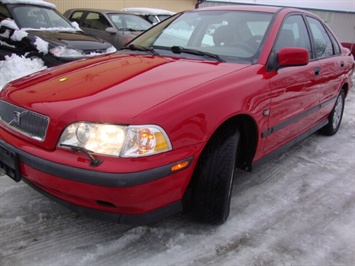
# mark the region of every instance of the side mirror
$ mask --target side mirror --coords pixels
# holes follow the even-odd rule
[[[105,29],[106,32],[112,34],[112,35],[116,34],[116,30],[112,27],[109,27]]]
[[[307,65],[309,62],[309,54],[307,49],[303,48],[282,48],[277,54],[279,67],[294,66],[298,66]]]

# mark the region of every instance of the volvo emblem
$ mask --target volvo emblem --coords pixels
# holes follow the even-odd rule
[[[21,122],[21,117],[23,117],[26,113],[27,115],[28,111],[21,112],[17,111],[14,111],[14,116],[12,120],[9,124],[11,125],[15,124],[15,125],[19,126]]]
[[[13,120],[16,125],[20,125],[20,121],[21,113],[16,111],[14,111],[14,119]]]

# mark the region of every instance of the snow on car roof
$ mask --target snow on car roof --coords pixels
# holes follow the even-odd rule
[[[125,8],[121,10],[121,11],[133,13],[138,14],[143,14],[160,15],[173,15],[176,13],[174,12],[162,9],[153,8],[137,7],[133,7],[131,8]]]
[[[5,4],[26,4],[39,5],[52,8],[56,8],[57,7],[53,4],[48,2],[46,2],[42,0],[1,0],[0,2],[4,3]]]

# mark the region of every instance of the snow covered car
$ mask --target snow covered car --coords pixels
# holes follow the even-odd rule
[[[90,34],[105,40],[113,44],[117,49],[121,48],[138,35],[152,26],[151,24],[139,16],[118,11],[108,10],[75,8],[77,9],[70,9],[64,12],[64,16],[68,18],[70,21],[77,22],[81,29]]]
[[[229,216],[235,168],[252,171],[253,167],[317,131],[327,135],[334,135],[340,127],[346,97],[353,84],[351,78],[355,64],[349,50],[341,46],[331,30],[316,15],[299,9],[256,6],[220,6],[187,11],[163,21],[137,37],[129,45],[115,53],[72,62],[22,78],[7,84],[0,93],[0,165],[4,172],[16,181],[24,181],[39,191],[80,214],[120,223],[146,224],[182,211],[185,206],[202,222],[221,225]]]
[[[150,23],[154,25],[168,18],[177,13],[167,10],[154,8],[138,7],[132,7],[128,8],[125,8],[120,11],[135,14],[143,18]]]
[[[0,0],[0,60],[4,60],[6,56],[13,54],[21,55],[31,58],[41,58],[47,67],[83,58],[96,55],[114,52],[116,51],[112,44],[101,39],[92,36],[82,31],[76,24],[72,24],[55,9],[55,5],[44,1],[28,0]]]

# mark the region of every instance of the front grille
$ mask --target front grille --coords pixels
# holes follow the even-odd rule
[[[0,122],[17,131],[25,135],[37,140],[42,141],[45,139],[46,134],[49,123],[49,119],[48,117],[31,111],[8,103],[0,100]]]
[[[83,50],[83,52],[85,55],[104,54],[107,52],[107,49],[94,49],[92,50]]]

